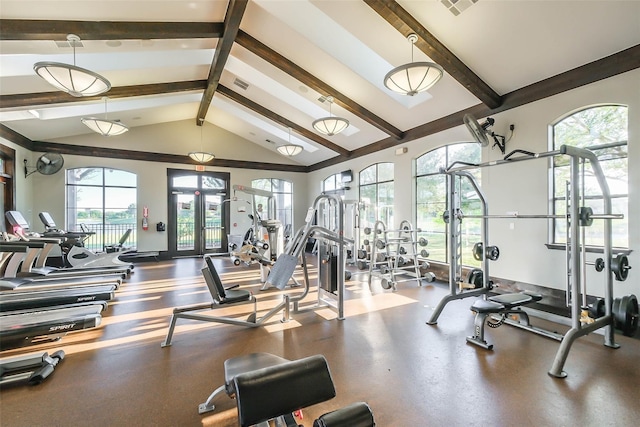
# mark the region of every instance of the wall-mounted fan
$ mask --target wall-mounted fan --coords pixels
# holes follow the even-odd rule
[[[45,153],[39,157],[36,163],[35,170],[29,172],[26,158],[24,161],[24,167],[25,177],[26,177],[36,172],[38,172],[44,175],[52,175],[58,172],[63,167],[64,163],[64,159],[60,154],[56,153]]]
[[[479,123],[472,114],[464,114],[463,121],[469,131],[475,140],[483,147],[488,146],[490,142],[489,137],[493,138],[494,142],[493,147],[497,145],[503,154],[505,154],[505,146],[507,141],[504,136],[497,134],[490,130],[495,122],[494,118],[488,117],[483,123]],[[510,127],[512,133],[514,129],[513,123]]]

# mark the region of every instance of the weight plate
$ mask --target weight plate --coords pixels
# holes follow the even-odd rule
[[[423,247],[428,245],[428,240],[426,238],[422,237],[418,239],[418,244]]]
[[[483,259],[483,244],[482,242],[478,242],[474,244],[473,249],[473,257],[478,261],[482,261]]]
[[[383,289],[387,289],[385,290],[391,289],[392,285],[392,282],[386,279],[382,279],[381,281],[381,285]]]
[[[631,267],[629,266],[628,257],[624,254],[619,254],[611,260],[611,269],[615,276],[616,280],[621,281],[625,281],[628,276],[628,271]]]
[[[357,263],[356,264],[359,270],[366,270],[368,267],[367,263],[363,261],[357,261]]]
[[[469,284],[473,284],[475,289],[482,288],[483,286],[483,272],[482,270],[478,268],[473,268],[469,273],[467,277],[467,281]]]
[[[364,233],[365,235],[369,235],[371,232],[371,228],[369,227],[365,227],[364,229]]]
[[[603,298],[597,298],[595,302],[589,306],[589,313],[590,317],[594,318],[598,318],[604,316],[605,312],[605,302]]]
[[[431,272],[427,272],[423,277],[424,280],[430,283],[435,281],[436,279],[436,278],[435,274]]]
[[[605,266],[604,260],[601,258],[597,258],[594,263],[595,270],[598,272],[600,272],[604,270]]]
[[[425,258],[428,258],[430,254],[426,249],[422,249],[424,250],[421,250],[420,255]]]
[[[384,241],[380,240],[376,240],[375,245],[378,249],[384,249],[386,245]]]
[[[622,332],[623,335],[628,336],[634,336],[638,327],[638,302],[636,297],[634,294],[615,299],[613,305],[613,309],[614,327]]]
[[[486,255],[488,259],[494,261],[498,259],[500,254],[499,248],[496,246],[489,246],[486,251]]]
[[[584,207],[580,207],[579,214],[579,221],[581,226],[591,226],[593,222],[593,217],[592,219],[593,212],[592,208],[583,206]]]

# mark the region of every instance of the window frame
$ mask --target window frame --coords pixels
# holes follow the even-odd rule
[[[69,168],[65,172],[65,225],[67,230],[78,230],[78,217],[77,213],[79,209],[76,202],[75,207],[70,206],[69,196],[71,191],[75,192],[77,201],[77,188],[101,188],[101,206],[84,208],[82,209],[100,210],[101,214],[101,222],[98,227],[99,232],[91,236],[85,241],[85,245],[92,250],[102,251],[105,245],[113,244],[119,241],[126,229],[118,229],[116,233],[107,233],[107,226],[112,224],[106,222],[107,216],[107,211],[120,210],[124,211],[133,210],[133,214],[132,223],[127,223],[125,227],[130,227],[132,231],[127,241],[127,245],[133,247],[137,246],[137,228],[138,190],[137,186],[138,174],[126,170],[109,167],[95,166]],[[110,208],[106,206],[106,197],[107,189],[133,189],[135,192],[135,200],[133,208]],[[70,176],[73,172],[82,169],[86,170],[91,169],[99,170],[101,174],[101,184],[84,184],[70,183]],[[136,179],[134,185],[110,185],[106,183],[105,175],[107,171],[114,171],[123,172],[130,175]],[[76,212],[72,219],[71,211]],[[72,186],[76,190],[71,190]]]
[[[613,161],[624,158],[626,163],[626,193],[615,192],[611,191],[611,198],[612,204],[626,198],[626,232],[622,232],[627,238],[626,246],[617,246],[613,242],[613,248],[616,253],[630,253],[629,244],[628,210],[629,206],[629,191],[628,184],[629,180],[628,141],[629,107],[625,105],[612,103],[606,103],[587,106],[568,112],[549,125],[548,144],[550,150],[557,150],[562,143],[556,140],[556,130],[559,125],[577,115],[593,110],[610,107],[623,108],[626,112],[625,116],[626,126],[624,139],[604,144],[598,143],[579,146],[593,150],[598,158],[598,152],[607,154],[605,150],[625,147],[624,156],[603,160],[599,158],[601,166],[606,166],[607,162]],[[563,168],[568,168],[568,165],[557,165],[556,158],[550,158],[549,163],[549,215],[556,215],[556,206],[564,200],[564,190],[556,188],[556,172]],[[558,219],[549,220],[547,248],[565,250],[566,242],[558,238]],[[588,235],[585,239],[585,248],[587,252],[601,253],[605,250],[602,245],[594,244]],[[603,200],[602,195],[588,195],[584,198],[591,204]],[[621,213],[615,211],[615,206],[613,213]]]
[[[294,185],[292,181],[280,178],[258,178],[251,181],[251,187],[261,189],[273,193],[276,203],[276,211],[275,218],[281,221],[283,228],[285,228],[290,225],[289,229],[294,229],[294,190],[293,192]],[[283,208],[279,206],[278,201],[279,196],[284,197],[288,195],[290,198],[290,208]],[[291,192],[277,191],[278,186],[273,182],[279,181],[285,184],[283,188],[288,184],[291,189]],[[266,181],[269,180],[269,189],[254,186],[260,181]],[[287,215],[291,222],[286,221]],[[284,211],[284,218],[281,216]]]
[[[432,154],[439,150],[444,151],[442,168],[451,164],[453,160],[459,160],[455,156],[459,151],[453,151],[453,148],[459,149],[464,144],[477,149],[477,158],[475,163],[480,163],[482,159],[482,148],[475,142],[458,142],[440,146],[426,152],[415,158],[413,162],[414,166],[413,187],[414,192],[413,196],[414,204],[414,221],[415,227],[419,229],[423,227],[419,218],[419,204],[430,204],[420,202],[419,197],[419,180],[426,178],[430,178],[441,177],[442,200],[436,200],[430,203],[434,205],[443,205],[445,209],[439,213],[439,219],[444,211],[449,210],[446,186],[446,175],[441,173],[439,167],[441,165],[436,165],[436,170],[428,171],[419,171],[419,165],[420,159]],[[444,239],[443,247],[444,251],[442,258],[434,258],[434,247],[431,242],[426,248],[429,253],[428,259],[437,262],[447,263],[449,258],[449,239],[448,224],[443,221],[443,228],[442,232]],[[479,169],[476,171],[471,171],[474,175],[479,185],[481,184],[481,173]],[[419,233],[417,237],[425,237],[429,241],[429,234],[434,234],[431,232],[424,231]],[[468,266],[479,266],[479,262],[473,259],[471,263],[464,263]],[[468,219],[464,222],[468,224],[473,221],[479,222],[480,220]],[[465,237],[473,234],[466,234],[461,237],[461,241],[465,241]],[[471,253],[468,250],[464,253]],[[468,236],[466,240],[470,242]]]

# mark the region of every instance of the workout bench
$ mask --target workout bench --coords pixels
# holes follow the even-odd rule
[[[538,333],[542,334],[542,330],[532,327],[529,322],[529,315],[520,307],[530,303],[539,301],[543,298],[540,294],[524,291],[525,292],[505,294],[489,297],[487,300],[483,299],[475,301],[470,310],[476,313],[474,324],[474,336],[467,338],[467,342],[474,344],[489,350],[493,349],[493,345],[486,342],[484,338],[484,327],[486,322],[491,328],[496,328],[506,323],[516,326]],[[492,323],[491,319],[493,315],[498,315],[502,317],[498,320]],[[517,316],[519,321],[509,321],[508,316]]]
[[[199,405],[199,412],[203,413],[215,409],[211,402],[214,397],[224,391],[231,397],[236,399],[238,413],[239,425],[243,427],[256,425],[267,426],[269,420],[279,418],[286,427],[297,427],[293,412],[312,405],[323,402],[335,397],[336,393],[326,360],[321,354],[293,361],[267,353],[253,353],[225,360],[224,364],[225,372],[225,383],[213,392],[205,403]],[[368,405],[362,401],[325,414],[314,421],[313,427],[375,427],[372,413]]]

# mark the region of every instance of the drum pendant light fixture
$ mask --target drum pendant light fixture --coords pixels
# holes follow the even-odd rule
[[[80,38],[74,34],[68,34],[67,39],[73,49],[73,65],[55,62],[39,62],[34,65],[34,71],[41,77],[49,83],[60,90],[66,92],[75,97],[95,96],[101,94],[110,90],[111,86],[110,82],[102,76],[92,71],[79,67],[75,65],[75,51],[76,45],[80,43]]]
[[[191,159],[199,163],[206,163],[214,159],[215,157],[213,154],[203,151],[203,130],[204,124],[203,126],[204,119],[200,118],[199,120],[200,124],[200,151],[189,152],[188,155]]]
[[[430,62],[413,62],[413,47],[418,38],[416,34],[413,33],[408,35],[407,39],[411,44],[411,63],[399,66],[387,73],[384,79],[384,85],[389,89],[395,92],[405,95],[412,96],[420,92],[427,90],[437,83],[443,75],[443,69],[440,65]]]
[[[95,132],[100,134],[103,136],[114,136],[122,134],[129,130],[126,125],[118,121],[108,120],[107,117],[107,103],[108,97],[103,97],[105,105],[105,118],[103,119],[92,117],[85,117],[81,118],[82,123]]]
[[[299,145],[291,143],[291,128],[289,128],[289,142],[290,143],[278,146],[276,149],[279,153],[286,156],[291,157],[295,156],[299,154],[303,151],[303,147]]]
[[[349,125],[349,121],[343,118],[332,116],[331,111],[331,106],[334,100],[333,96],[329,96],[325,98],[329,105],[329,117],[326,117],[315,120],[312,124],[313,128],[317,131],[328,136],[332,136],[338,134],[346,129]]]

